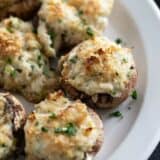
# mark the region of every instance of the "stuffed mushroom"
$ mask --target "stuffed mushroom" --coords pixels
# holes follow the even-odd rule
[[[32,17],[36,12],[39,9],[40,5],[40,1],[38,0],[0,0],[0,18],[1,20],[9,16],[17,16],[24,19],[28,19],[32,18]]]
[[[106,23],[107,19],[107,11],[110,12],[112,4],[112,0],[106,2],[105,8],[101,3],[103,3],[100,1],[96,3],[96,1],[93,1],[90,6],[90,2],[83,0],[79,3],[77,0],[74,4],[72,1],[54,0],[42,0],[42,5],[40,10],[38,14],[39,21],[38,30],[38,35],[40,40],[43,45],[46,52],[48,56],[54,56],[58,53],[55,53],[60,49],[74,46],[76,45],[84,40],[92,38],[96,35],[100,35],[105,27],[104,27]],[[91,5],[92,5],[98,9],[93,11]],[[79,7],[76,5],[80,5]],[[94,12],[95,14],[92,13]]]
[[[25,115],[25,111],[22,105],[21,104],[15,97],[8,93],[0,93],[0,159],[4,159],[3,160],[7,159],[12,156],[13,158],[14,152],[17,148],[17,143],[15,142],[18,142],[17,135],[19,131],[23,128],[25,121],[26,117]]]
[[[135,86],[137,77],[137,73],[134,60],[131,49],[121,47],[121,46],[103,37],[95,37],[94,39],[88,40],[83,42],[76,47],[67,55],[63,57],[60,62],[61,81],[64,89],[72,98],[79,98],[93,106],[104,108],[112,108],[118,105],[122,102],[127,98],[131,91]]]
[[[5,90],[12,91],[16,91],[20,93],[30,101],[37,102],[44,98],[48,92],[53,91],[58,86],[58,82],[57,77],[55,72],[50,69],[48,60],[43,54],[41,50],[41,46],[37,39],[36,35],[33,32],[33,28],[31,24],[27,22],[23,22],[21,19],[11,17],[11,18],[6,19],[0,23],[0,80],[0,84]]]
[[[65,97],[62,91],[57,92],[49,95],[46,99],[35,106],[35,110],[29,116],[26,123],[25,128],[25,137],[26,145],[25,149],[28,160],[40,160],[44,159],[51,160],[83,160],[92,159],[99,150],[102,144],[103,138],[103,126],[101,121],[98,115],[94,111],[90,109],[83,103],[78,100],[76,101],[72,101]]]

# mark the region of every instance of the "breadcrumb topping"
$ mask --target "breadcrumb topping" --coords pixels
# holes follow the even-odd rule
[[[11,34],[4,31],[0,31],[0,55],[3,56],[19,55],[20,55],[21,51],[21,46],[19,40],[17,36]]]

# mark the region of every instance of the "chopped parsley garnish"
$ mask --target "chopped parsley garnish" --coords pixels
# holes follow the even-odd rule
[[[54,45],[55,40],[56,36],[56,33],[53,31],[49,31],[48,34],[49,34],[52,41],[52,45]]]
[[[6,146],[5,142],[4,144],[3,142],[0,146],[3,148],[7,147]]]
[[[43,70],[43,74],[48,77],[50,76],[50,71],[48,67],[46,66],[44,66]]]
[[[62,19],[58,19],[58,22],[61,23],[62,23]]]
[[[86,32],[89,36],[93,37],[94,36],[94,32],[91,27],[87,27]]]
[[[55,113],[50,113],[52,114],[48,117],[51,119],[55,119],[57,117]]]
[[[39,55],[37,57],[37,62],[39,67],[43,66],[42,65],[42,61],[41,63],[42,59],[42,57],[43,56]]]
[[[130,70],[127,74],[127,77],[130,78],[131,78],[131,76],[132,72]]]
[[[39,62],[42,58],[41,54],[40,56],[39,54],[37,58],[38,60]]]
[[[10,76],[13,78],[14,78],[18,75],[17,74],[16,70],[14,70],[10,72]]]
[[[78,10],[78,14],[79,16],[83,15],[83,11],[82,10]]]
[[[36,27],[33,27],[33,33],[37,34],[37,30]]]
[[[78,56],[76,56],[72,57],[71,59],[69,59],[71,63],[75,63],[74,64],[77,62],[78,58]]]
[[[83,18],[81,18],[82,25],[87,25],[87,21]]]
[[[22,56],[19,56],[18,59],[21,60],[22,60]]]
[[[128,63],[127,59],[125,58],[123,58],[122,61],[124,63]]]
[[[48,132],[48,129],[46,127],[42,127],[41,130],[43,132]]]
[[[12,27],[10,26],[8,26],[7,29],[8,32],[13,33],[14,32]]]
[[[137,100],[138,95],[136,90],[134,90],[131,95],[132,99]]]
[[[54,130],[55,133],[60,134],[65,134],[69,136],[75,136],[77,132],[77,129],[76,125],[72,123],[68,123],[65,127],[59,127]]]
[[[35,66],[33,65],[31,65],[32,72],[34,70]]]
[[[114,41],[118,44],[122,44],[123,43],[122,39],[118,38]]]
[[[38,120],[35,124],[35,126],[38,126],[39,124]]]
[[[111,93],[113,96],[117,94],[117,93],[114,89]]]
[[[120,111],[116,111],[109,114],[110,117],[116,117],[119,118],[117,117],[123,118],[123,116],[121,112]]]
[[[12,64],[12,59],[10,58],[8,58],[7,61],[8,64]]]

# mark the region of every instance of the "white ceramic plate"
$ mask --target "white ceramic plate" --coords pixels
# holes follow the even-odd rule
[[[160,56],[160,13],[153,1],[149,0],[117,0],[114,9],[113,14],[111,17],[111,25],[110,30],[105,33],[112,37],[114,33],[119,35],[117,36],[123,37],[127,44],[135,47],[134,52],[139,74],[137,89],[139,94],[137,101],[132,103],[132,110],[127,112],[126,110],[127,102],[121,107],[124,111],[124,118],[122,121],[112,120],[108,120],[105,125],[106,137],[105,145],[104,146],[97,158],[99,160],[104,160],[108,158],[110,160],[143,160],[147,159],[153,150],[160,139],[160,76],[159,72]]]
[[[105,33],[105,35],[109,37],[114,40],[119,37],[125,42],[127,46],[135,48],[133,50],[137,66],[139,76],[138,77],[137,92],[138,90],[138,100],[134,101],[130,98],[120,106],[119,110],[123,113],[124,117],[123,119],[115,118],[109,118],[104,111],[98,111],[101,115],[104,123],[105,129],[105,139],[104,144],[101,150],[95,159],[96,160],[145,160],[149,156],[160,139],[160,76],[159,72],[160,68],[159,66],[160,62],[160,14],[153,1],[149,0],[116,0],[115,5],[113,11],[113,13],[110,18],[110,24]],[[29,112],[31,109],[31,104],[27,103],[25,100],[20,97]]]

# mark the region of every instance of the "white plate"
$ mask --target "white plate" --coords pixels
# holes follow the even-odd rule
[[[149,0],[117,0],[114,9],[113,14],[111,17],[111,29],[107,33],[112,36],[116,33],[124,38],[127,44],[135,47],[134,53],[138,69],[139,76],[138,80],[138,84],[137,88],[139,93],[138,100],[132,104],[132,110],[127,112],[124,108],[128,105],[124,103],[123,109],[127,113],[124,113],[125,118],[121,121],[111,120],[107,121],[105,125],[106,137],[106,141],[101,153],[97,156],[97,160],[104,160],[108,158],[110,160],[143,160],[147,159],[153,150],[160,139],[160,76],[159,72],[160,56],[160,13],[153,1]]]
[[[130,47],[134,47],[134,50],[133,50],[136,61],[139,76],[138,77],[137,92],[138,90],[138,100],[134,101],[130,98],[119,107],[124,116],[123,119],[112,118],[108,118],[106,111],[98,111],[102,116],[105,128],[105,139],[104,144],[101,150],[97,156],[96,156],[95,160],[145,160],[149,156],[160,139],[160,72],[159,74],[160,66],[159,68],[160,60],[160,14],[158,10],[153,2],[149,0],[116,0],[115,5],[113,11],[113,13],[110,18],[110,24],[108,28],[104,34],[114,40],[118,37],[122,38],[125,43]],[[27,111],[31,110],[31,106],[27,102],[20,98],[25,106],[27,106]],[[127,109],[131,106],[131,110]]]

